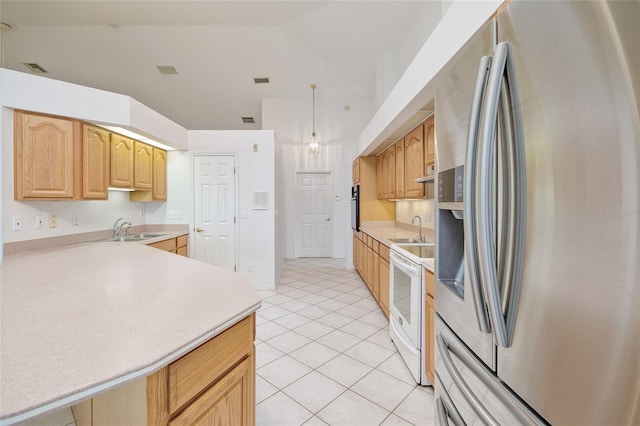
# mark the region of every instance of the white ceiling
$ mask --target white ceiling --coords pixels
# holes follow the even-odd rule
[[[37,63],[48,71],[48,77],[129,95],[189,129],[261,129],[261,99],[311,99],[310,83],[317,83],[316,99],[331,98],[366,100],[371,102],[373,114],[376,95],[376,69],[390,56],[397,59],[396,80],[426,39],[440,16],[440,1],[426,0],[400,1],[221,1],[111,0],[60,1],[0,0],[0,21],[10,25],[11,29],[2,33],[3,67],[30,73],[23,63]],[[180,74],[167,76],[159,74],[156,65],[173,65]],[[270,77],[270,84],[254,85],[253,77]],[[253,116],[256,124],[243,124],[240,116]]]

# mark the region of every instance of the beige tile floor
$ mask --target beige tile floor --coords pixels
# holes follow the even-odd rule
[[[328,425],[336,426],[379,425],[434,425],[433,388],[417,386],[389,337],[388,321],[356,272],[345,270],[344,259],[310,259],[286,260],[285,268],[276,291],[258,291],[264,302],[257,315],[257,361],[256,422],[258,426]]]
[[[256,422],[258,426],[329,425],[333,426],[384,425],[434,425],[433,388],[417,386],[389,337],[388,322],[357,273],[344,268],[344,259],[309,259],[286,260],[284,270],[276,291],[258,291],[264,302],[257,315],[256,368]],[[71,411],[67,409],[21,424],[21,426],[76,426]]]

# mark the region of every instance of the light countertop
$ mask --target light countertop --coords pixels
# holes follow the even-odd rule
[[[418,238],[418,232],[417,227],[413,227],[402,224],[397,224],[393,222],[383,223],[377,222],[367,223],[365,222],[360,228],[360,230],[372,236],[382,243],[389,247],[395,243],[390,239],[395,238]],[[433,230],[424,227],[422,231],[425,238],[426,243],[434,243],[434,234]],[[434,259],[423,259],[423,266],[424,266],[431,271],[434,272]]]
[[[132,380],[149,375],[213,337],[259,308],[260,300],[250,284],[239,274],[141,244],[92,242],[41,250],[35,250],[4,256],[0,269],[0,423],[6,424],[67,406]]]

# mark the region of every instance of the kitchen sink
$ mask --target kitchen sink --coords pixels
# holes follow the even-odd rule
[[[145,240],[156,238],[166,235],[167,234],[155,234],[149,233],[151,234],[142,233],[144,234],[134,234],[126,236],[113,237],[108,239],[107,241],[128,242],[144,241]]]
[[[391,238],[390,241],[401,244],[409,244],[424,243],[424,242],[414,238]]]

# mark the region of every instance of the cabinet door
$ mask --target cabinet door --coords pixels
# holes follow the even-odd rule
[[[115,187],[130,188],[134,188],[134,141],[118,134],[111,134],[110,171],[110,185]]]
[[[82,161],[83,189],[82,199],[100,199],[104,200],[108,198],[110,151],[110,132],[100,128],[83,124]]]
[[[425,331],[426,333],[425,340],[428,350],[424,351],[425,357],[426,374],[431,383],[434,384],[435,362],[435,333],[434,329],[435,313],[434,298],[428,295],[425,295]]]
[[[405,197],[404,190],[404,160],[404,138],[395,144],[396,154],[396,168],[395,166],[396,176],[395,180],[396,184],[396,198],[401,199]]]
[[[360,159],[356,158],[353,163],[352,168],[352,173],[353,183],[359,183],[360,181]]]
[[[254,377],[251,366],[254,357],[250,357],[242,362],[228,373],[218,382],[185,408],[176,418],[169,422],[169,426],[228,425],[248,426],[253,424],[255,420],[253,415],[255,402]]]
[[[383,175],[382,184],[382,199],[389,199],[389,177],[388,179],[389,173],[389,160],[387,155],[387,151],[382,153],[382,177]]]
[[[166,151],[153,147],[153,200],[167,200],[167,155]]]
[[[381,258],[379,261],[379,303],[383,311],[388,318],[389,316],[389,285],[390,271],[389,262]]]
[[[415,179],[424,175],[424,154],[423,131],[423,125],[420,125],[409,134],[405,139],[405,185],[404,192],[406,198],[422,198],[425,194],[425,188],[423,183],[416,183]]]
[[[382,154],[377,157],[376,162],[376,179],[377,199],[380,199],[379,200],[383,199],[382,192],[383,170],[383,160],[382,162],[383,157]]]
[[[424,123],[425,128],[424,132],[425,136],[425,166],[433,165],[435,162],[435,135],[434,116],[433,116]]]
[[[396,199],[396,151],[394,146],[393,146],[387,150],[388,164],[388,172],[387,176],[389,188],[389,199]]]
[[[78,170],[80,161],[76,159],[80,152],[79,144],[80,136],[73,121],[64,119],[20,112],[15,112],[14,119],[14,156],[15,160],[14,181],[14,199],[71,199],[75,197],[76,183],[79,178]]]
[[[153,153],[153,147],[143,143],[136,141],[134,143],[134,187],[138,190],[151,190],[153,186],[153,162],[154,158]]]
[[[372,291],[377,302],[380,303],[380,259],[379,254],[372,250],[372,256],[373,260],[372,265]]]

